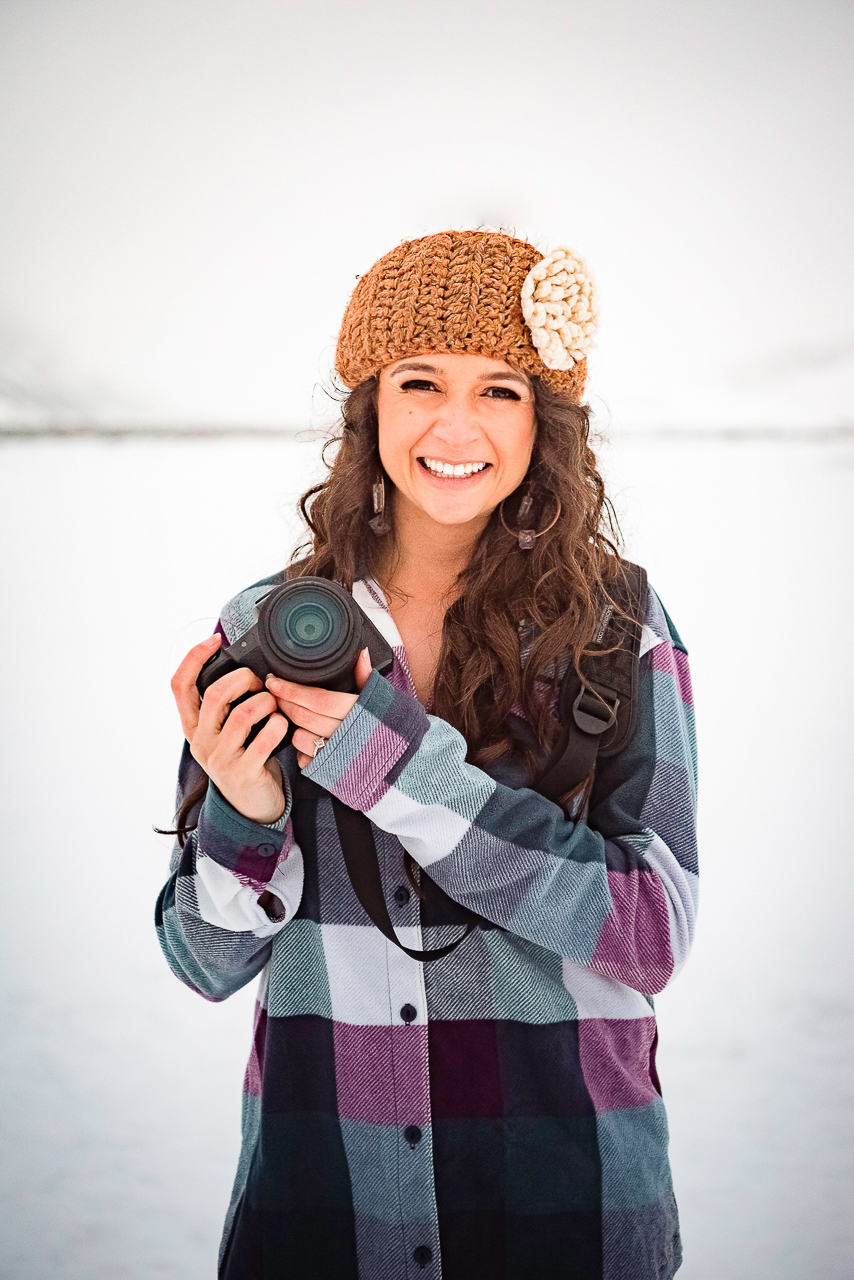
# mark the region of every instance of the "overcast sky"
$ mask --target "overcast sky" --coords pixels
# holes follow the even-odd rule
[[[448,227],[502,225],[547,248],[566,242],[584,255],[600,287],[602,327],[589,386],[599,412],[617,425],[785,423],[811,425],[854,421],[854,105],[854,7],[849,0],[713,0],[485,0],[274,3],[270,0],[2,0],[0,24],[0,412],[9,417],[82,412],[102,419],[300,425],[330,412],[316,385],[326,381],[337,325],[356,276],[400,240]]]

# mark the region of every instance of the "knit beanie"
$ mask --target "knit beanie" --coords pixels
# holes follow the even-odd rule
[[[592,283],[583,262],[566,247],[544,256],[530,244],[502,233],[481,231],[449,231],[402,243],[375,263],[359,280],[346,309],[337,343],[335,367],[345,386],[353,388],[392,361],[429,352],[474,353],[501,359],[531,375],[538,375],[553,389],[578,401],[583,394],[587,368],[586,353],[592,343],[598,319]]]

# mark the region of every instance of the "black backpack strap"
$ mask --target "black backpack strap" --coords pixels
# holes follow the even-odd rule
[[[598,683],[591,688],[582,685],[574,668],[570,668],[562,684],[559,701],[564,728],[551,760],[534,789],[543,796],[557,802],[573,791],[593,772],[603,735],[614,725],[621,705],[620,697],[616,690]]]
[[[477,920],[472,919],[460,937],[444,947],[420,951],[406,947],[397,937],[388,912],[382,888],[377,852],[369,819],[362,813],[349,807],[336,797],[331,796],[336,825],[345,863],[352,886],[360,903],[372,921],[385,937],[415,960],[426,961],[440,959],[455,949],[474,930]]]
[[[636,720],[638,668],[647,593],[647,576],[644,568],[621,560],[618,573],[608,583],[608,597],[603,608],[602,619],[589,653],[580,662],[583,681],[572,664],[568,668],[561,685],[558,706],[563,732],[549,762],[534,789],[557,803],[578,787],[593,773],[598,755],[614,755],[625,746],[632,734]]]

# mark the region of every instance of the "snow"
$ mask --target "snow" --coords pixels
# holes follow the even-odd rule
[[[210,1276],[237,1155],[241,1077],[250,1039],[251,989],[218,1006],[205,1003],[171,977],[154,940],[152,905],[166,873],[169,841],[151,832],[170,819],[180,735],[167,680],[187,646],[211,631],[218,607],[232,592],[281,565],[297,533],[293,499],[317,472],[317,442],[309,439],[219,441],[22,441],[1,445],[4,720],[2,779],[3,1096],[2,1189],[5,1222],[0,1271],[11,1280],[200,1280]],[[685,1235],[684,1280],[794,1280],[808,1274],[834,1280],[850,1276],[854,1242],[851,1224],[854,1012],[850,973],[851,850],[846,808],[852,711],[850,562],[853,443],[637,436],[616,437],[602,452],[631,556],[644,562],[691,652],[698,707],[701,759],[703,893],[698,945],[684,973],[660,999],[660,1068],[671,1121],[674,1175]]]

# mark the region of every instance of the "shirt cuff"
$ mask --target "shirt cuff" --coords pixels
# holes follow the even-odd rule
[[[335,795],[351,808],[366,812],[380,800],[417,750],[429,728],[429,718],[420,703],[411,695],[395,688],[376,671],[372,671],[355,705],[335,732],[303,771],[304,775]]]
[[[245,817],[230,804],[211,781],[199,818],[197,833],[197,852],[234,874],[241,882],[261,891],[268,885],[280,863],[286,859],[292,843],[290,819],[292,795],[288,779],[283,772],[282,781],[285,794],[285,812],[275,823],[264,824]]]

